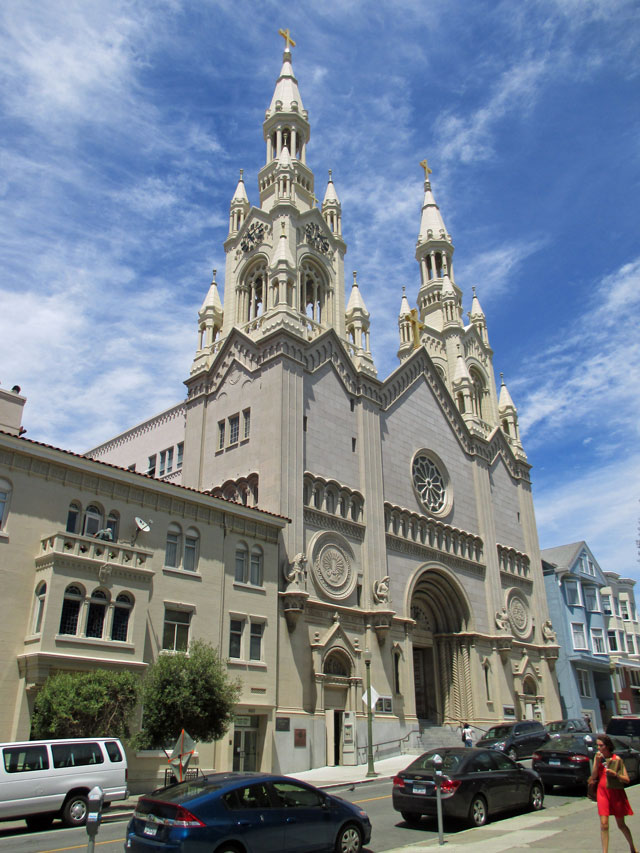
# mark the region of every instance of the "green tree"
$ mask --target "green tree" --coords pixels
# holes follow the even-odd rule
[[[48,677],[35,700],[31,732],[31,739],[73,737],[128,737],[130,719],[138,702],[139,694],[139,677],[128,671],[112,671],[99,669],[89,672],[61,672]]]
[[[141,748],[148,748],[173,745],[183,727],[195,741],[208,742],[221,738],[228,729],[232,720],[234,708],[240,694],[240,683],[230,680],[226,668],[217,651],[211,644],[197,639],[190,644],[188,653],[162,654],[146,673],[142,689],[143,711],[142,730],[135,738],[136,745]]]

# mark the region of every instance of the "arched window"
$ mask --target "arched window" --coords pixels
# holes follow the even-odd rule
[[[60,622],[59,633],[73,635],[77,634],[79,614],[81,605],[84,599],[84,590],[78,584],[71,584],[65,590]]]
[[[87,617],[86,636],[93,638],[102,638],[107,607],[109,596],[104,590],[98,589],[92,593],[89,604]]]
[[[77,500],[70,503],[68,510],[66,526],[66,532],[73,533],[79,533],[79,524],[82,513],[82,509],[80,504]]]
[[[464,397],[462,392],[458,392],[457,397],[457,403],[460,413],[465,413],[465,406]]]
[[[393,661],[394,683],[394,691],[397,695],[401,693],[401,686],[400,671],[401,655],[399,651],[395,651],[393,654]]]
[[[111,511],[107,518],[106,524],[106,528],[110,530],[112,537],[112,541],[116,542],[118,538],[119,526],[119,514],[115,511]]]
[[[47,584],[43,581],[36,587],[35,596],[35,604],[33,628],[33,633],[37,634],[41,632],[45,606],[47,589]]]
[[[84,514],[82,534],[88,536],[95,536],[96,533],[103,528],[103,514],[100,508],[96,504],[91,504],[87,506]]]
[[[198,566],[199,548],[199,536],[198,531],[194,528],[189,528],[186,532],[185,536],[184,553],[183,568],[187,571],[196,571]]]
[[[181,551],[182,541],[182,531],[179,525],[172,523],[168,526],[165,553],[165,566],[172,568],[179,568],[179,556]]]
[[[7,479],[0,478],[0,531],[4,531],[8,515],[10,498],[12,489],[11,485]]]
[[[126,642],[128,634],[128,627],[130,616],[133,606],[133,598],[127,593],[120,593],[116,599],[113,612],[113,618],[111,632],[111,640],[122,642]]]
[[[263,554],[262,549],[258,546],[254,546],[251,551],[249,583],[255,586],[263,586]]]
[[[325,317],[327,306],[327,289],[322,276],[313,264],[303,262],[301,271],[300,290],[300,311],[319,324],[325,321]]]
[[[260,262],[252,267],[247,274],[238,290],[238,304],[237,313],[239,323],[248,322],[255,319],[263,313],[266,307],[267,289],[267,268],[265,262]]]
[[[472,368],[470,371],[470,375],[473,383],[473,408],[476,415],[482,419],[484,419],[483,407],[486,390],[486,385],[484,379],[477,369]]]
[[[350,666],[348,661],[342,653],[338,652],[332,652],[327,657],[324,662],[323,670],[325,674],[348,678],[350,674]]]
[[[235,557],[235,581],[241,583],[246,583],[248,575],[248,548],[244,542],[240,542],[236,548]]]

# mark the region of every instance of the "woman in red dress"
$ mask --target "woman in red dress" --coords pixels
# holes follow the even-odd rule
[[[630,853],[639,853],[635,847],[629,827],[625,824],[625,816],[634,814],[622,785],[629,784],[629,777],[623,763],[614,752],[613,742],[606,734],[597,735],[597,751],[594,762],[591,779],[597,782],[597,804],[600,823],[602,849],[603,853],[608,853],[609,833],[609,815],[614,816],[618,827],[629,845]],[[619,787],[609,787],[615,785]]]

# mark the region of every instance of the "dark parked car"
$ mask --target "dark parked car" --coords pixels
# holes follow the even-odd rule
[[[569,719],[559,720],[547,723],[544,727],[552,738],[565,734],[574,733],[591,733],[591,729],[583,719],[574,718],[576,719]]]
[[[126,834],[125,851],[169,853],[236,853],[241,850],[247,853],[310,853],[330,851],[341,853],[359,853],[371,837],[371,825],[366,812],[359,807],[298,780],[277,775],[257,773],[216,773],[162,789],[140,798]]]
[[[553,785],[576,786],[585,786],[591,771],[592,760],[596,752],[596,735],[580,733],[576,734],[564,734],[552,739],[536,751],[532,758],[532,768],[539,773],[545,785],[550,789]],[[615,753],[623,760],[631,782],[636,782],[640,777],[640,752],[630,747],[626,739],[612,737]]]
[[[436,783],[433,758],[437,753],[443,759],[441,790],[443,816],[466,820],[475,826],[484,825],[492,814],[504,811],[528,808],[536,810],[542,808],[544,795],[542,782],[538,774],[516,763],[501,753],[484,749],[458,747],[427,751],[393,779],[392,806],[400,812],[404,820],[411,823],[419,821],[423,815],[435,816],[437,812]]]
[[[630,716],[615,716],[611,718],[606,728],[606,733],[611,736],[621,736],[627,739],[630,745],[634,748],[640,750],[640,716],[628,715]]]
[[[523,721],[504,723],[493,727],[477,742],[476,746],[501,751],[514,760],[531,756],[534,751],[550,738],[542,723],[532,720]]]

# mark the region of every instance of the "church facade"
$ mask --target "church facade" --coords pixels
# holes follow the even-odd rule
[[[287,772],[317,765],[363,761],[366,742],[366,675],[369,670],[375,711],[374,743],[397,741],[422,725],[457,726],[466,721],[481,727],[502,719],[555,719],[561,715],[554,665],[559,651],[549,619],[531,491],[530,468],[519,436],[517,411],[503,381],[497,390],[485,314],[474,292],[468,324],[463,323],[461,289],[454,276],[454,246],[432,192],[429,167],[424,160],[424,201],[418,230],[415,308],[404,291],[400,299],[398,366],[386,379],[379,378],[370,349],[370,316],[355,275],[347,282],[341,204],[331,174],[320,207],[316,206],[314,174],[306,160],[311,127],[292,67],[291,42],[287,36],[282,66],[263,124],[265,163],[258,175],[258,205],[250,205],[242,173],[230,204],[223,303],[215,274],[198,315],[198,345],[186,384],[188,396],[173,407],[88,452],[90,457],[290,519],[279,533],[275,691],[262,705],[259,700],[238,709],[240,724],[254,726],[258,743],[270,742],[273,768]],[[243,666],[251,640],[251,617],[231,609],[222,613],[221,646],[232,670]],[[250,558],[237,553],[235,583],[250,586]]]

